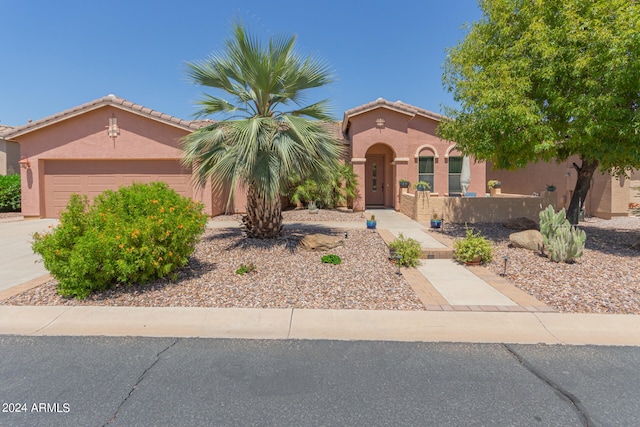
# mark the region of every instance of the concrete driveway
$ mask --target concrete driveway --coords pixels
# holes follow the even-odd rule
[[[40,261],[40,257],[34,254],[31,248],[32,236],[35,232],[41,232],[48,231],[50,226],[56,226],[58,221],[54,219],[35,219],[29,220],[0,222],[0,291],[10,288],[14,286],[36,278],[48,273]]]

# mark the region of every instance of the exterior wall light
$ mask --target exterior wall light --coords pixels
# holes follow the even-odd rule
[[[115,141],[115,138],[120,135],[120,130],[117,123],[117,119],[116,117],[112,115],[112,116],[109,120],[109,126],[107,126],[108,134],[108,135],[111,139]]]
[[[22,156],[18,163],[22,169],[29,169],[31,168],[31,164],[29,159],[26,157]]]

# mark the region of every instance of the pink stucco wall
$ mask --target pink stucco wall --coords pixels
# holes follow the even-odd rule
[[[399,179],[405,179],[414,184],[418,179],[418,156],[434,156],[434,188],[430,191],[443,195],[448,194],[448,156],[461,155],[454,149],[455,143],[440,138],[436,135],[437,121],[431,118],[419,115],[412,115],[380,107],[350,118],[349,137],[351,141],[351,156],[354,161],[354,170],[360,176],[364,175],[367,154],[386,153],[385,204],[400,209],[400,198]],[[484,196],[486,181],[486,168],[484,164],[471,161],[471,182],[468,191]],[[359,179],[359,197],[356,204],[364,208],[365,183],[363,179]],[[382,118],[385,122],[383,127],[376,127],[376,120]]]
[[[556,186],[555,196],[557,209],[568,208],[577,181],[577,171],[571,166],[574,162],[580,165],[580,160],[576,155],[561,163],[547,162],[530,163],[524,168],[513,171],[499,170],[493,170],[491,163],[487,164],[487,178],[501,180],[503,193],[512,193],[530,195],[534,193],[542,194],[546,189],[546,184],[552,184]],[[591,187],[585,201],[585,209],[588,214],[608,219],[615,216],[628,216],[628,206],[630,199],[630,183],[628,179],[618,179],[609,175],[596,171],[593,177]]]
[[[29,159],[32,168],[21,170],[22,178],[22,210],[24,216],[42,216],[43,185],[44,173],[43,166],[47,160],[62,159],[124,160],[143,159],[181,159],[181,151],[178,147],[178,140],[188,133],[188,130],[173,126],[111,106],[105,106],[28,133],[15,139],[20,143],[21,155]],[[211,190],[206,188],[202,191],[197,190],[192,194],[204,203],[207,214],[212,214]],[[108,137],[106,128],[112,115],[117,118],[120,134],[114,141]]]

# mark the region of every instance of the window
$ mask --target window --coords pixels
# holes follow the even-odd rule
[[[434,188],[434,157],[430,156],[419,156],[418,173],[419,171],[418,181],[422,181],[427,182],[430,186],[432,192]]]
[[[449,194],[461,194],[462,190],[460,182],[462,166],[462,157],[449,157],[449,179]]]

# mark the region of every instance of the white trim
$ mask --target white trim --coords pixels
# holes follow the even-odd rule
[[[416,159],[420,157],[420,153],[423,149],[427,148],[432,150],[434,154],[433,158],[439,158],[439,156],[436,149],[433,145],[429,144],[425,144],[419,147],[418,147],[414,156]]]
[[[408,163],[409,161],[409,157],[396,157],[393,161],[393,163]]]
[[[351,163],[366,163],[366,158],[352,158],[351,161]]]
[[[456,149],[456,145],[454,144],[450,146],[447,149],[444,157],[448,159],[450,156],[450,152],[455,149]]]

